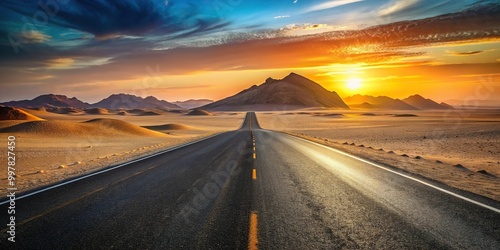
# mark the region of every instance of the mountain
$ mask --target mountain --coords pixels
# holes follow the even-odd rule
[[[361,95],[357,94],[344,99],[350,106],[354,108],[369,109],[380,109],[403,110],[418,110],[418,108],[412,106],[398,99],[394,99],[390,97],[384,96],[377,96],[377,97],[366,95]]]
[[[443,106],[447,108],[445,109],[454,109],[454,107],[444,102],[442,102],[439,104]]]
[[[375,108],[382,109],[405,110],[418,110],[453,109],[453,107],[445,103],[438,104],[438,103],[430,99],[426,99],[419,95],[413,95],[409,97],[402,100],[396,99],[391,98],[386,96],[377,96],[377,97],[366,95],[360,95],[358,94],[345,98],[346,103],[355,108]]]
[[[352,108],[361,109],[373,109],[377,108],[377,107],[367,102],[364,102],[360,104],[350,104],[348,105]]]
[[[189,99],[191,100],[181,101],[177,101],[172,103],[184,109],[192,109],[200,107],[214,102],[213,100],[205,99]]]
[[[134,95],[126,94],[113,94],[97,103],[93,104],[92,106],[97,108],[114,109],[126,108],[127,109],[146,108],[150,108],[155,109],[153,108],[164,109],[177,109],[181,107],[163,100],[160,100],[152,96],[149,96],[145,98],[139,97]]]
[[[402,100],[406,103],[419,109],[425,110],[450,109],[449,104],[448,106],[442,105],[430,99],[423,98],[422,96],[418,95],[413,95],[409,97]]]
[[[380,105],[394,100],[395,99],[385,96],[377,96],[377,97],[366,95],[361,95],[357,94],[343,99],[349,105],[354,104],[359,105],[357,104],[367,103],[373,105]]]
[[[342,108],[347,109],[349,108],[335,91],[330,92],[317,83],[296,73],[292,73],[282,79],[277,79],[269,78],[259,86],[255,85],[234,95],[216,102],[203,106],[204,109],[213,110],[260,110],[283,109],[290,109],[308,107],[321,107]]]
[[[45,94],[47,95],[41,95],[31,100],[14,101],[2,103],[2,105],[14,107],[67,107],[82,108],[86,108],[90,107],[90,104],[81,101],[74,97],[70,98],[64,95]]]
[[[398,110],[417,110],[419,109],[415,107],[406,103],[401,100],[397,99],[393,99],[393,100],[387,102],[377,106],[381,109]]]

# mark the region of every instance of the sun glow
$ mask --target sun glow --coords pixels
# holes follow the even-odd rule
[[[351,78],[347,80],[347,88],[352,90],[356,90],[360,88],[361,88],[361,81],[362,83],[361,79],[357,78]]]

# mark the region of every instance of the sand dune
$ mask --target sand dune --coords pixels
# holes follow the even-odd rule
[[[117,111],[117,115],[125,115],[123,116],[128,115],[129,115],[131,114],[126,111],[119,111],[118,113]]]
[[[56,107],[58,108],[53,108],[48,110],[48,112],[60,114],[83,114],[83,110],[77,108],[69,107]]]
[[[92,133],[94,131],[88,131],[89,127],[82,126],[82,124],[70,122],[60,121],[31,121],[0,129],[0,132],[5,133],[27,133],[41,135],[47,135],[51,136],[58,135],[65,135],[63,136],[71,135],[75,135],[88,133]]]
[[[213,114],[205,110],[201,109],[196,109],[192,110],[185,115],[194,116],[206,116],[213,115]]]
[[[323,114],[314,114],[314,116],[330,117],[345,117],[345,115],[340,113],[325,113]]]
[[[102,119],[94,119],[83,123],[86,124],[95,125],[97,129],[107,129],[114,130],[121,133],[133,135],[146,136],[163,136],[164,134],[144,128],[127,122],[121,120],[111,119],[106,119],[100,118]]]
[[[140,116],[154,116],[161,115],[160,113],[153,111],[144,111],[138,114]]]
[[[27,112],[23,110],[15,108],[9,107],[0,107],[0,120],[22,120],[33,121],[42,120],[42,119]]]
[[[194,128],[192,127],[180,124],[163,124],[165,125],[147,126],[143,126],[144,128],[157,131],[161,131],[176,130],[191,130]]]
[[[174,113],[179,113],[179,114],[184,112],[181,110],[177,110],[179,109],[175,110],[168,110],[165,112]]]
[[[131,114],[139,114],[145,112],[145,110],[143,109],[129,109],[125,111]]]
[[[152,136],[156,137],[165,135],[161,133],[143,128],[124,121],[112,119],[95,119],[83,123],[63,121],[34,121],[18,124],[0,129],[0,133],[27,133],[45,136],[65,136],[74,137],[94,135],[105,136]]]
[[[43,111],[41,112],[46,111],[47,111],[45,107],[41,106],[43,107],[37,107],[33,108],[33,110],[38,111]]]
[[[10,127],[16,125],[21,124],[29,121],[23,120],[0,120],[0,132],[1,130],[1,129]]]
[[[99,115],[109,114],[109,111],[107,109],[101,108],[91,108],[93,109],[88,109],[84,111],[88,114]]]

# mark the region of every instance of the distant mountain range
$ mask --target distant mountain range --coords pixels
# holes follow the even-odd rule
[[[139,97],[134,95],[124,94],[114,94],[92,105],[93,107],[111,109],[118,109],[123,108],[127,109],[146,108],[152,109],[156,108],[161,109],[179,109],[179,106],[169,102],[162,100],[160,100],[152,96],[149,96],[145,98]]]
[[[426,110],[431,109],[435,110],[444,109],[448,109],[452,108],[450,105],[443,103],[440,104],[430,99],[423,98],[422,96],[418,95],[413,95],[409,97],[402,100],[404,102],[418,109]]]
[[[425,98],[419,95],[413,95],[402,100],[384,96],[354,95],[343,99],[334,91],[329,91],[316,82],[295,73],[291,73],[283,79],[268,78],[263,84],[255,85],[234,95],[215,102],[207,99],[191,100],[171,103],[152,96],[144,98],[128,94],[114,94],[96,103],[92,104],[81,101],[74,97],[70,98],[63,95],[48,94],[39,96],[31,100],[25,100],[0,103],[5,106],[31,108],[43,107],[48,108],[82,108],[86,109],[93,108],[116,109],[192,109],[201,107],[202,109],[223,111],[238,110],[242,111],[251,110],[279,110],[296,109],[310,107],[321,107],[345,109],[353,108],[366,109],[411,110],[438,110],[453,109],[453,107],[445,103],[438,103],[430,99]]]
[[[20,107],[46,107],[50,108],[55,107],[63,107],[86,108],[90,108],[91,106],[90,104],[81,101],[74,97],[69,99],[67,96],[63,95],[45,94],[47,95],[42,95],[35,98],[31,100],[26,100],[6,102],[1,104],[5,106]]]
[[[419,95],[413,95],[409,97],[402,100],[398,99],[394,99],[386,96],[377,96],[377,97],[366,95],[354,95],[344,99],[349,106],[353,108],[374,109],[404,110],[438,110],[453,109],[452,106],[445,103],[438,103],[430,99],[427,99]]]
[[[31,100],[26,100],[6,102],[0,104],[6,106],[30,108],[30,107],[61,108],[94,108],[117,109],[125,108],[125,109],[148,108],[152,109],[156,108],[161,109],[180,109],[181,107],[166,101],[158,99],[152,96],[149,96],[145,98],[127,94],[114,94],[94,104],[85,103],[79,100],[75,97],[69,98],[63,95],[46,94],[37,97]]]
[[[192,109],[200,107],[214,102],[213,100],[205,99],[189,99],[191,100],[181,101],[177,101],[172,103],[184,109]]]
[[[255,85],[234,95],[204,106],[201,108],[209,110],[270,110],[277,109],[281,110],[288,109],[293,109],[307,107],[324,107],[348,109],[349,108],[335,91],[329,91],[317,83],[296,73],[292,73],[282,79],[278,79],[268,78],[265,82],[260,85]]]

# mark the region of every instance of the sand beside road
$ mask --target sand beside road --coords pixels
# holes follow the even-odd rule
[[[432,179],[463,190],[467,190],[500,201],[500,111],[493,110],[429,112],[419,111],[405,112],[377,111],[306,110],[294,112],[263,112],[257,114],[260,124],[263,128],[286,132],[316,141],[344,151]]]
[[[16,135],[16,162],[17,186],[20,192],[51,184],[110,166],[125,162],[182,144],[191,141],[207,137],[214,134],[239,128],[244,118],[244,113],[232,114],[224,113],[208,116],[187,116],[183,114],[164,112],[159,115],[143,116],[130,116],[100,112],[96,115],[81,113],[75,114],[58,114],[45,111],[27,110],[31,114],[46,120],[44,121],[0,121],[0,141],[2,145],[7,145],[7,136]],[[7,168],[0,172],[0,180],[4,188],[7,182]],[[0,159],[2,166],[7,166],[6,154],[1,154]],[[2,187],[0,195],[6,194],[6,190]]]

